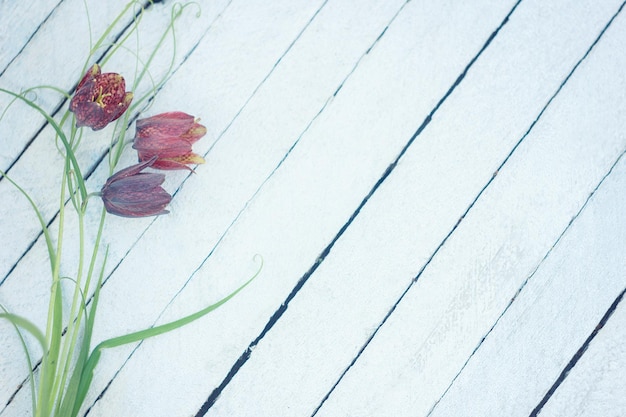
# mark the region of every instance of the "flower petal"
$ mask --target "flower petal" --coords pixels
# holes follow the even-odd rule
[[[186,140],[175,137],[155,137],[153,138],[135,138],[134,142],[132,147],[137,150],[139,154],[148,155],[151,157],[156,154],[161,158],[168,158],[191,152],[191,144]],[[141,159],[146,159],[145,157]]]
[[[138,174],[146,168],[152,165],[157,159],[156,156],[150,159],[123,169],[119,171],[110,177],[106,182],[105,187],[110,184],[121,179]]]
[[[132,93],[125,92],[125,80],[120,74],[114,73],[108,73],[102,74],[99,66],[94,64],[79,83],[70,103],[70,110],[75,114],[78,127],[86,126],[90,127],[94,130],[99,130],[118,118],[127,110],[133,97]]]
[[[140,172],[155,162],[156,158],[149,159],[149,161],[131,166],[120,171],[108,179],[101,191],[101,197],[107,212],[124,217],[140,217],[164,214],[168,212],[165,208],[172,198],[161,186],[165,179],[165,175],[158,173],[146,173]]]
[[[150,138],[159,137],[178,137],[185,134],[194,124],[194,117],[182,112],[168,112],[147,118],[137,120],[136,125],[136,137]]]
[[[159,187],[165,181],[165,175],[157,173],[139,173],[134,175],[122,178],[115,181],[111,182],[107,188],[112,194],[119,194],[120,192],[127,193],[146,193]]]
[[[77,127],[87,126],[92,128],[94,131],[103,129],[109,122],[109,118],[104,109],[95,103],[89,101],[87,102],[80,102],[74,105],[74,111],[76,118],[76,123]]]
[[[127,92],[124,97],[123,101],[119,103],[112,109],[110,122],[117,120],[129,107],[134,96],[132,92]]]
[[[77,91],[83,87],[86,82],[91,81],[95,81],[95,79],[101,72],[101,70],[98,64],[93,64],[83,77],[79,83],[76,88],[76,92]]]
[[[190,129],[184,134],[181,137],[187,140],[192,144],[194,143],[204,136],[207,132],[206,127],[198,123],[194,123]]]

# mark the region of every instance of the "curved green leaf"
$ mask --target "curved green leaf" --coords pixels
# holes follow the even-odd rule
[[[172,331],[203,317],[227,302],[240,292],[254,280],[259,274],[263,266],[263,261],[261,257],[261,264],[255,274],[246,282],[233,292],[216,303],[212,304],[201,310],[182,318],[169,323],[103,341],[95,347],[85,365],[81,379],[79,390],[76,399],[74,411],[76,414],[85,397],[92,380],[94,370],[100,358],[103,349],[116,347],[140,341]],[[75,417],[74,413],[70,415]]]
[[[71,146],[65,134],[61,128],[48,113],[35,103],[23,96],[0,87],[0,91],[22,101],[42,115],[53,128],[63,143],[77,180],[83,202],[87,197],[87,192],[82,173]]]
[[[52,242],[47,225],[39,209],[34,201],[26,191],[1,170],[0,171],[0,176],[5,178],[26,198],[33,209],[38,219],[43,232],[47,247],[52,271],[54,271],[55,267],[56,257],[53,243]]]
[[[29,320],[21,316],[6,312],[4,313],[0,313],[0,319],[5,319],[14,325],[21,328],[25,330],[33,336],[34,336],[41,346],[43,350],[43,352],[47,352],[47,344],[43,332],[33,323]]]

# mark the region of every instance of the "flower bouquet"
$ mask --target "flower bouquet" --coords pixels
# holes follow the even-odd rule
[[[54,131],[55,136],[48,139],[55,142],[62,161],[57,187],[60,202],[54,232],[49,219],[44,216],[32,196],[6,172],[0,171],[0,179],[11,183],[28,202],[41,228],[48,254],[50,270],[50,294],[45,328],[40,328],[27,318],[11,313],[0,303],[0,319],[7,320],[14,328],[27,358],[33,417],[76,417],[81,409],[103,350],[139,341],[171,331],[199,319],[226,302],[250,283],[258,273],[225,298],[195,313],[171,322],[103,341],[92,347],[92,336],[109,248],[101,245],[107,214],[131,218],[164,215],[173,196],[162,187],[166,177],[162,171],[183,170],[194,172],[192,167],[204,162],[203,157],[193,152],[192,145],[206,135],[206,128],[193,116],[178,110],[149,116],[149,104],[172,72],[172,65],[159,81],[153,81],[149,68],[167,36],[175,40],[175,23],[188,5],[175,4],[172,9],[171,21],[146,61],[139,62],[131,90],[137,89],[142,83],[149,82],[151,87],[147,93],[137,97],[126,89],[126,81],[123,75],[101,69],[120,48],[130,49],[126,44],[132,33],[137,32],[146,8],[133,1],[128,4],[118,17],[92,46],[84,66],[83,75],[71,94],[52,86],[35,87],[16,92],[0,87],[0,93],[11,98],[11,103],[23,103],[39,114]],[[89,190],[79,150],[89,132],[111,129],[111,137],[107,150],[109,177],[97,190]],[[48,89],[59,93],[68,105],[56,114],[45,111],[31,95],[39,89]],[[78,265],[66,265],[63,248],[64,232],[70,218],[77,228]],[[127,35],[112,44],[106,44],[106,37],[121,18],[129,13],[135,17]],[[89,223],[85,221],[88,205],[99,204],[101,200],[100,217],[90,245],[85,236]],[[122,168],[118,167],[122,154],[135,151],[138,163]],[[35,340],[39,350],[30,349],[27,340]],[[134,122],[134,137],[127,139],[127,132]],[[94,53],[104,48],[108,50],[98,60]],[[73,290],[69,299],[65,293],[69,281]],[[0,109],[0,123],[8,109]],[[72,276],[62,271],[73,271]]]

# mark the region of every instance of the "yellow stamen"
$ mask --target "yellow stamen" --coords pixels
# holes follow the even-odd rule
[[[99,92],[97,97],[93,100],[96,104],[102,108],[106,107],[105,106],[105,104],[103,100],[107,97],[113,95],[110,93],[103,94],[103,89],[102,85],[99,89]]]

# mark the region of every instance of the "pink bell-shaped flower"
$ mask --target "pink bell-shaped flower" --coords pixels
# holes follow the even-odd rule
[[[112,175],[106,182],[101,191],[101,197],[108,213],[124,217],[144,217],[169,213],[165,209],[172,197],[161,186],[165,178],[165,174],[155,173],[146,173],[142,172],[145,168],[149,167],[156,161],[156,157],[147,161],[126,168]]]
[[[133,93],[125,91],[125,80],[120,74],[114,73],[106,73],[102,74],[99,66],[95,63],[85,75],[78,85],[69,107],[70,111],[75,114],[77,127],[86,126],[92,128],[93,131],[102,129],[111,122],[119,118],[128,108],[133,98]]]
[[[182,112],[169,112],[136,121],[136,134],[134,140],[133,147],[138,153],[139,161],[146,161],[156,156],[157,158],[152,167],[156,169],[168,170],[185,169],[191,170],[188,165],[205,163],[204,159],[192,151],[192,145],[206,134],[206,128],[202,125],[192,116]]]

